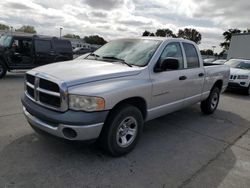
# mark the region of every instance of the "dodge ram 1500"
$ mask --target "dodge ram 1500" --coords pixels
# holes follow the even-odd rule
[[[201,102],[201,111],[208,115],[215,111],[219,102],[220,94],[227,87],[230,73],[229,67],[225,65],[203,64],[199,50],[196,44],[188,40],[173,38],[142,37],[142,38],[119,39],[110,42],[82,59],[61,63],[56,63],[40,67],[27,72],[25,82],[25,93],[22,98],[23,110],[28,121],[33,128],[67,140],[97,140],[104,149],[114,156],[119,156],[128,153],[134,148],[142,133],[144,122],[175,111],[196,103]]]

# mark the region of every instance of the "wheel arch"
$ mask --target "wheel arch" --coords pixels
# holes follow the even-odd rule
[[[129,105],[137,107],[141,112],[144,120],[147,118],[147,104],[145,99],[141,97],[132,97],[125,99],[117,103],[111,110],[108,116],[118,109],[122,106],[125,105]]]
[[[219,80],[217,80],[214,84],[211,90],[216,87],[218,87],[220,91],[222,90],[223,82],[221,79]]]

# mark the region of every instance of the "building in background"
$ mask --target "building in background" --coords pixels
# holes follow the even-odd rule
[[[240,33],[242,34],[237,34],[233,35],[231,40],[229,49],[227,57],[227,59],[235,58],[244,59],[250,59],[250,33]]]
[[[83,48],[90,49],[91,48],[91,44],[86,43],[83,39],[79,39],[69,38],[65,38],[71,41],[72,47],[73,49],[78,48]]]

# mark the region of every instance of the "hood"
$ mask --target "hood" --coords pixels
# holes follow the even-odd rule
[[[48,75],[55,78],[60,80],[66,83],[68,87],[80,84],[82,84],[102,80],[115,78],[135,75],[140,73],[141,68],[137,67],[129,67],[125,65],[118,62],[109,62],[93,60],[89,60],[83,59],[85,60],[75,60],[51,64],[39,67],[32,70],[38,73],[42,73],[44,76]]]
[[[233,75],[249,75],[250,74],[250,70],[241,69],[237,68],[230,68],[230,74]]]

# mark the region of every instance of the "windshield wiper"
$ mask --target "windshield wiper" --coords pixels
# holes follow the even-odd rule
[[[112,56],[104,56],[101,58],[105,59],[109,59],[116,60],[122,63],[123,64],[128,65],[126,66],[132,67],[132,65],[128,64],[125,60]]]
[[[87,56],[93,56],[99,58],[97,57],[101,57],[100,56],[94,53],[91,53]]]

